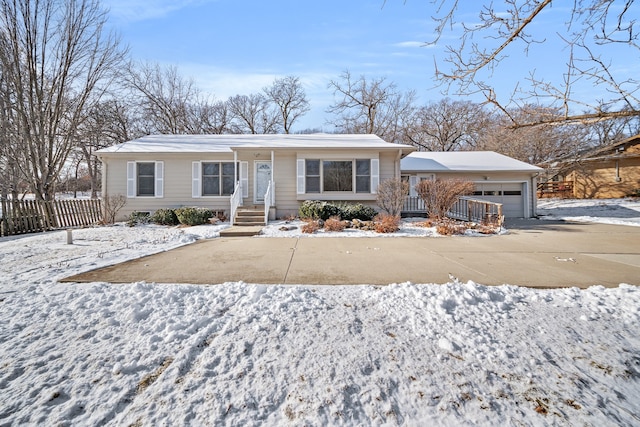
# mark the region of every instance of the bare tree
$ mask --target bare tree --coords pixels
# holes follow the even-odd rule
[[[210,102],[205,100],[201,100],[196,104],[192,106],[193,116],[195,123],[195,128],[199,130],[200,133],[213,134],[222,134],[228,132],[230,125],[230,115],[227,103],[223,101]]]
[[[430,218],[443,219],[447,213],[461,196],[467,195],[472,193],[474,189],[474,185],[472,181],[461,179],[437,179],[435,180],[422,180],[416,185],[415,189],[419,196],[425,204],[426,211]]]
[[[377,203],[379,207],[389,215],[399,217],[403,208],[406,197],[409,193],[409,183],[398,178],[393,178],[381,182],[377,190]]]
[[[333,80],[329,83],[329,87],[338,98],[334,104],[326,111],[337,116],[332,122],[340,132],[346,133],[369,134],[374,134],[390,142],[402,142],[404,127],[409,120],[414,109],[415,91],[400,92],[394,83],[387,83],[385,78],[380,78],[369,80],[364,76],[354,80],[349,71],[344,71],[339,80]]]
[[[295,121],[309,111],[310,107],[303,87],[298,77],[288,76],[283,78],[275,80],[271,86],[264,88],[264,92],[269,100],[278,106],[280,112],[281,124],[285,134],[289,134]]]
[[[123,60],[126,52],[120,48],[118,38],[105,31],[106,13],[101,9],[97,0],[0,0],[0,64],[4,81],[11,96],[9,108],[12,112],[11,137],[15,145],[14,155],[18,157],[22,175],[30,184],[32,190],[38,199],[50,200],[54,198],[55,184],[71,150],[75,147],[77,130],[84,117],[87,106],[98,102],[111,81],[115,69]]]
[[[431,151],[441,151],[470,150],[475,149],[481,136],[489,122],[489,114],[483,109],[482,105],[467,101],[456,101],[446,98],[437,102],[433,102],[416,110],[409,125],[405,129],[406,140],[422,150]]]
[[[109,99],[90,107],[86,112],[86,116],[79,128],[77,136],[78,142],[76,150],[79,157],[86,166],[86,170],[90,180],[91,198],[97,198],[97,192],[100,188],[101,164],[95,154],[97,150],[130,140],[143,135],[142,131],[135,129],[130,112],[131,107],[117,99]]]
[[[446,58],[436,65],[436,78],[451,91],[461,94],[479,92],[483,94],[487,102],[494,105],[510,118],[513,127],[531,126],[560,123],[591,123],[614,118],[640,116],[639,80],[614,65],[614,59],[608,49],[613,46],[627,49],[630,57],[638,57],[637,8],[633,7],[634,0],[575,0],[566,8],[553,9],[554,14],[565,14],[565,25],[554,29],[554,34],[546,30],[536,37],[534,23],[541,21],[542,12],[552,8],[553,0],[504,0],[500,2],[479,2],[478,21],[471,25],[460,21],[459,0],[432,0],[431,4],[437,4],[436,29],[437,38],[431,43],[438,43],[448,31],[454,32],[456,43],[446,46]],[[564,47],[566,70],[557,78],[558,84],[539,77],[533,69],[522,78],[511,94],[497,93],[495,86],[487,82],[494,70],[499,68],[503,60],[520,48],[525,56],[535,49],[548,47],[546,40],[555,36]],[[532,118],[509,116],[509,111],[532,102],[552,106],[551,115]],[[602,98],[594,97],[593,102],[586,102],[576,96],[576,85],[588,83]],[[496,42],[491,46],[487,46],[487,41]]]
[[[636,117],[625,117],[592,123],[587,128],[591,142],[591,146],[595,147],[608,145],[640,133],[640,116]]]
[[[229,98],[227,102],[227,107],[229,111],[231,118],[230,128],[232,133],[247,134],[269,134],[278,133],[279,129],[279,114],[269,104],[269,100],[263,95],[259,93],[248,95],[237,95]]]
[[[171,66],[164,68],[157,64],[146,63],[144,64],[132,64],[125,75],[126,81],[135,94],[138,94],[137,108],[140,113],[140,119],[148,133],[186,134],[193,133],[193,121],[191,115],[191,105],[200,94],[192,79],[185,79],[179,73],[177,67]]]
[[[478,149],[495,151],[532,164],[538,164],[575,154],[582,149],[589,146],[588,129],[583,127],[578,128],[574,126],[555,124],[546,124],[533,127],[512,128],[512,120],[536,120],[540,117],[547,117],[555,113],[547,109],[533,105],[509,111],[509,117],[502,114],[495,115],[492,124],[486,127],[478,144]]]

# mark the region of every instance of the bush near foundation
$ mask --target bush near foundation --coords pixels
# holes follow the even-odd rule
[[[306,200],[308,201],[303,202],[299,209],[299,214],[300,218],[305,219],[320,219],[325,220],[333,216],[339,216],[340,212],[339,208],[337,206],[324,201]]]
[[[374,219],[374,223],[375,231],[379,233],[394,233],[400,229],[400,225],[401,219],[399,215],[379,214]]]
[[[150,216],[149,212],[142,212],[135,211],[131,212],[127,220],[127,224],[129,227],[133,227],[139,224],[148,224],[150,221]]]
[[[196,225],[201,225],[209,222],[209,218],[213,217],[213,213],[210,209],[194,207],[183,207],[175,210],[176,215],[181,224],[193,226]]]
[[[415,187],[416,192],[423,201],[428,215],[432,218],[445,218],[446,214],[449,210],[456,202],[460,196],[471,194],[474,190],[474,185],[471,181],[460,179],[437,179],[435,180],[421,180]]]
[[[341,220],[339,216],[334,216],[327,219],[324,223],[324,230],[329,231],[335,232],[339,232],[343,231],[346,227],[345,221]]]
[[[376,210],[373,208],[365,205],[359,204],[345,204],[339,205],[340,211],[340,217],[344,220],[351,221],[355,219],[363,221],[371,221],[377,214]]]
[[[315,219],[326,220],[334,216],[338,216],[343,220],[351,221],[354,219],[365,221],[369,221],[373,219],[377,213],[374,208],[360,204],[353,204],[343,203],[335,204],[330,202],[322,201],[309,200],[302,203],[299,209],[299,217],[303,219]]]
[[[308,234],[312,234],[319,230],[321,228],[318,220],[316,220],[308,219],[304,221],[305,223],[301,228],[301,232]]]
[[[380,183],[377,190],[377,204],[383,211],[392,216],[400,216],[406,198],[409,193],[409,183],[397,178],[388,179]]]
[[[448,219],[445,218],[439,221],[436,226],[436,232],[441,235],[461,235],[465,234],[466,230],[470,228],[470,224]]]
[[[164,209],[159,209],[155,211],[151,217],[151,221],[155,224],[162,225],[169,225],[171,226],[178,225],[180,222],[177,217],[175,211],[172,209],[166,209],[162,208]]]

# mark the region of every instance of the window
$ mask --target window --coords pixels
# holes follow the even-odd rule
[[[369,193],[375,192],[378,184],[378,173],[379,163],[378,159],[332,160],[308,159],[298,159],[298,194],[334,192]]]
[[[164,169],[164,163],[161,161],[149,161],[143,162],[127,161],[127,198],[144,197],[163,197]]]
[[[202,196],[227,196],[233,194],[236,179],[235,178],[235,168],[233,162],[202,162]]]
[[[305,160],[305,169],[306,193],[321,193],[320,184],[320,160]]]
[[[149,196],[153,197],[155,194],[155,162],[137,163],[137,174],[136,172],[137,180],[137,187],[136,196]]]
[[[361,160],[356,160],[356,193],[370,193],[371,187],[371,163],[369,159]]]
[[[346,191],[352,191],[353,185],[353,161],[323,161],[323,192]]]

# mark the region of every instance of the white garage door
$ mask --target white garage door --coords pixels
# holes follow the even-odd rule
[[[503,215],[508,218],[515,218],[524,217],[524,198],[523,183],[504,183],[500,184],[492,183],[476,183],[473,197],[480,199],[503,204]]]

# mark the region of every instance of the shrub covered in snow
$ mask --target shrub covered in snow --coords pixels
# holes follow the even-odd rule
[[[345,204],[339,205],[340,211],[340,217],[344,220],[353,221],[351,220],[357,219],[363,221],[371,221],[377,214],[376,210],[372,207],[361,204]]]
[[[212,216],[213,216],[213,212],[209,209],[196,207],[183,207],[175,210],[176,215],[181,224],[193,226],[194,225],[199,225],[207,223]]]
[[[150,216],[149,212],[144,212],[132,211],[127,220],[127,225],[131,227],[133,227],[139,224],[148,224],[150,221]]]
[[[156,224],[161,225],[178,225],[180,222],[174,210],[172,209],[161,209],[157,209],[151,217],[151,221]]]
[[[305,219],[320,219],[325,220],[333,216],[340,216],[340,210],[337,206],[324,201],[308,200],[302,203],[299,209],[299,214],[300,218]]]
[[[364,221],[369,221],[373,219],[377,213],[372,207],[367,206],[360,204],[354,204],[342,203],[336,204],[324,201],[309,200],[302,203],[299,209],[299,216],[303,219],[317,219],[326,220],[334,216],[336,216],[344,220],[350,221],[354,219],[358,219]]]

